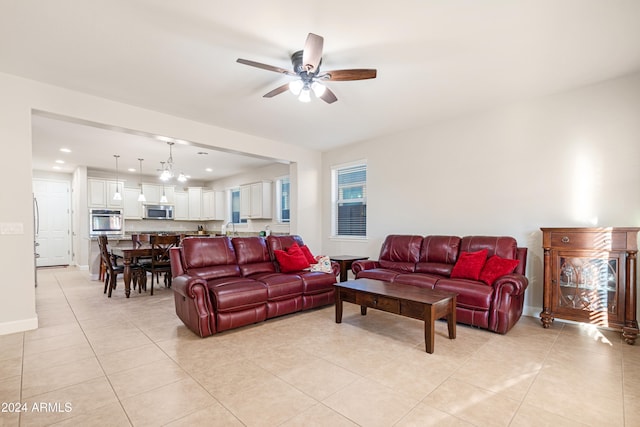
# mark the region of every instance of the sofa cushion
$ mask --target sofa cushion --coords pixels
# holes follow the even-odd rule
[[[483,249],[475,252],[461,252],[457,261],[451,272],[451,278],[456,278],[478,280],[482,269],[487,260],[487,249]]]
[[[423,236],[407,235],[388,235],[383,243],[379,258],[379,263],[382,268],[394,270],[401,272],[411,272],[415,271],[415,266],[419,259]]]
[[[396,283],[417,286],[422,288],[426,288],[433,289],[437,281],[443,277],[441,276],[432,274],[420,273],[410,273],[406,274],[399,274],[394,278],[393,282]]]
[[[457,236],[436,236],[425,236],[423,240],[418,263],[416,265],[416,272],[441,275],[447,277],[451,275],[451,272],[457,260],[460,246],[461,238]]]
[[[488,285],[492,285],[497,278],[512,273],[519,264],[519,260],[507,259],[495,255],[488,258],[480,274],[479,279]]]
[[[481,282],[473,280],[463,279],[448,279],[444,278],[436,281],[435,289],[448,291],[457,293],[456,306],[463,307],[475,310],[481,310],[486,311],[490,309],[494,291],[492,287],[488,286]]]
[[[298,245],[293,245],[286,252],[283,250],[275,250],[274,253],[277,260],[280,266],[280,270],[285,273],[288,272],[294,272],[302,270],[309,267],[310,264]]]
[[[237,265],[236,254],[230,239],[226,237],[195,237],[183,240],[181,253],[183,269],[188,273],[201,277],[207,280],[223,277],[240,276],[240,270]]]
[[[260,237],[237,237],[232,239],[232,244],[236,254],[238,265],[243,276],[249,276],[260,273],[275,273],[276,271],[274,264],[271,260],[265,240]]]
[[[315,257],[313,255],[308,247],[309,246],[303,245],[299,247],[309,263],[309,264],[313,264],[317,263],[317,261]]]
[[[235,280],[228,280],[224,282],[220,281],[216,283],[209,283],[208,286],[212,296],[212,304],[215,310],[219,312],[228,311],[239,311],[260,305],[266,305],[268,295],[266,286],[262,283],[254,280],[243,278],[238,278]]]
[[[488,257],[495,255],[509,259],[517,259],[517,242],[513,237],[499,236],[466,236],[461,239],[460,251],[469,252],[474,252],[484,249],[488,250]]]
[[[267,288],[268,301],[283,299],[301,295],[303,291],[303,282],[300,276],[294,274],[272,273],[259,273],[248,277],[261,282],[265,284]]]
[[[328,273],[332,273],[333,271],[330,258],[327,256],[317,256],[316,258],[315,256],[316,263],[311,265],[310,271],[318,271]]]
[[[381,268],[376,268],[372,269],[359,271],[357,275],[356,279],[365,278],[380,280],[389,282],[393,282],[396,277],[401,273],[399,271]]]
[[[332,291],[336,282],[336,276],[332,273],[306,271],[296,273],[302,278],[303,284],[303,295],[308,295],[322,293]]]

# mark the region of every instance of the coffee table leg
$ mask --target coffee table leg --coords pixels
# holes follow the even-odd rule
[[[335,294],[336,298],[335,303],[335,308],[336,310],[335,315],[335,319],[336,323],[341,323],[342,317],[343,307],[343,303],[341,297],[341,293],[339,289],[336,289]]]
[[[425,336],[426,352],[432,354],[434,351],[434,331],[435,321],[434,316],[435,312],[432,305],[428,304],[425,307]]]
[[[456,337],[456,297],[454,296],[451,300],[449,309],[449,313],[447,317],[449,338],[454,340]]]
[[[366,315],[367,313],[367,306],[363,306],[361,305],[360,307],[361,315]]]

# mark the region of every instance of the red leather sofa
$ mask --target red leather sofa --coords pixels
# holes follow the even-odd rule
[[[339,269],[338,264],[332,264],[332,273],[309,271],[282,273],[274,255],[276,250],[286,250],[296,242],[299,246],[305,245],[299,236],[270,236],[266,237],[189,237],[184,239],[179,247],[172,248],[170,255],[176,312],[187,327],[200,336],[205,337],[226,330],[259,322],[273,317],[334,303],[334,285]]]
[[[527,248],[518,247],[515,239],[511,237],[473,236],[460,237],[450,236],[388,235],[383,243],[378,260],[357,261],[352,264],[352,270],[357,278],[369,278],[416,286],[455,292],[457,296],[456,318],[457,322],[479,327],[503,334],[510,330],[522,315],[525,291],[529,280],[525,277]],[[489,284],[479,280],[451,277],[453,269],[461,254],[481,251],[487,249],[487,258],[496,255],[501,258],[520,261],[513,272],[499,277]]]

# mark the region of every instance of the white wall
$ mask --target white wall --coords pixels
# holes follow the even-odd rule
[[[302,211],[304,215],[297,215],[297,220],[291,224],[292,231],[303,235],[310,244],[320,245],[321,234],[317,225],[320,221],[319,177],[320,167],[319,153],[314,151],[163,114],[85,94],[0,73],[0,146],[11,158],[0,169],[0,180],[6,184],[0,194],[0,206],[11,206],[11,209],[0,209],[0,223],[21,223],[25,232],[17,235],[0,235],[0,265],[3,275],[0,285],[0,334],[9,333],[38,327],[35,307],[32,191],[31,114],[33,109],[88,121],[182,139],[214,147],[238,151],[260,156],[290,160],[306,173],[299,178],[299,184],[305,195],[292,201],[292,214]]]
[[[527,275],[530,281],[525,303],[527,314],[538,315],[542,305],[542,275],[543,265],[540,227],[569,226],[640,226],[640,73],[631,76],[512,106],[484,112],[391,136],[336,149],[323,155],[323,212],[324,248],[327,253],[366,255],[376,260],[382,240],[388,234],[509,235],[515,237],[520,245],[529,248]],[[330,239],[330,166],[364,158],[368,160],[368,239],[363,241]]]

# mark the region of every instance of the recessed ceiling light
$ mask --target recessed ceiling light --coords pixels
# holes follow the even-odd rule
[[[66,148],[60,148],[59,152],[60,151],[66,153],[71,153],[72,151],[70,149]]]
[[[205,170],[208,172],[213,172],[213,169],[211,168],[206,168]]]
[[[130,172],[134,172],[137,170],[134,168],[128,168],[128,171]]]
[[[173,141],[176,143],[182,145],[186,145],[190,144],[186,141],[177,139]]]
[[[162,136],[156,136],[156,140],[157,139],[164,142],[172,142],[173,140],[173,139],[168,137]]]
[[[63,164],[66,163],[62,160],[55,160],[55,163],[59,164]]]

